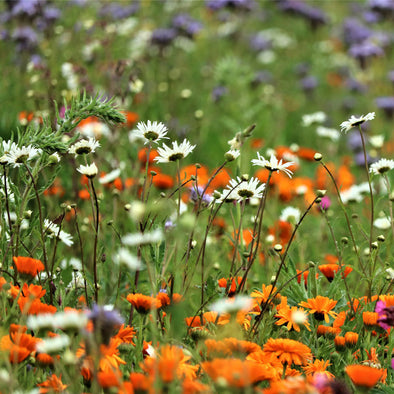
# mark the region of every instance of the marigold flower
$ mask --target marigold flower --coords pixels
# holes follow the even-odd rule
[[[350,378],[355,386],[367,388],[371,388],[375,386],[384,376],[384,370],[382,369],[372,367],[367,365],[362,365],[356,364],[354,365],[348,365],[345,369],[346,373]]]
[[[343,276],[346,277],[348,276],[351,271],[352,273],[352,267],[348,266],[342,266],[338,264],[324,264],[319,266],[318,267],[318,268],[328,280],[330,282],[333,280],[336,273],[343,268]]]
[[[309,313],[314,315],[315,319],[320,321],[325,320],[328,324],[329,320],[329,316],[335,318],[337,315],[337,313],[332,311],[338,302],[322,296],[318,296],[312,299],[308,299],[307,302],[304,301],[298,304],[301,306],[310,309]]]
[[[272,380],[275,376],[274,372],[271,367],[264,368],[259,364],[251,361],[232,358],[217,358],[211,361],[203,362],[201,365],[206,374],[209,375],[212,380],[216,382],[221,380],[227,383],[228,387],[234,387],[241,388],[248,387],[258,382],[265,380]]]
[[[275,317],[280,319],[274,323],[278,325],[286,324],[289,331],[294,330],[300,332],[299,324],[303,324],[310,332],[310,326],[308,320],[307,315],[303,308],[298,308],[295,306],[290,308],[289,305],[279,309]]]
[[[314,374],[317,374],[326,376],[328,378],[334,378],[334,376],[331,372],[327,371],[328,366],[332,365],[331,364],[328,360],[320,360],[316,359],[313,363],[309,363],[305,366],[302,367],[307,377],[307,380],[312,383]]]
[[[155,297],[153,297],[137,293],[135,294],[129,294],[126,299],[132,304],[139,313],[145,314],[149,312],[150,310],[155,309],[159,309],[161,306],[161,302]]]
[[[358,339],[359,335],[357,333],[348,331],[350,332],[346,332],[344,338],[345,338],[345,342],[347,346],[352,347],[357,344]]]
[[[207,349],[207,356],[210,357],[214,356],[219,357],[246,355],[255,352],[261,351],[260,346],[254,343],[249,341],[239,340],[235,338],[226,338],[220,342],[214,339],[208,339],[204,342]]]
[[[339,351],[344,349],[346,345],[345,337],[339,335],[334,338],[334,342],[335,348]]]
[[[30,257],[14,256],[13,259],[15,265],[18,272],[23,275],[29,276],[33,279],[37,274],[45,269],[44,265],[40,260],[34,259]]]
[[[263,394],[281,394],[285,393],[288,394],[293,393],[316,394],[317,392],[314,386],[310,385],[305,379],[304,377],[298,376],[291,376],[283,380],[277,381],[271,383],[270,388],[264,389]]]
[[[374,312],[369,312],[367,311],[362,313],[363,322],[366,327],[371,328],[378,326],[378,320],[379,316],[378,313]]]
[[[289,339],[285,339],[281,338],[276,339],[270,338],[267,342],[263,347],[263,351],[269,353],[275,354],[282,363],[301,365],[305,365],[311,360],[312,356],[311,349],[307,346],[301,342]]]
[[[61,380],[61,374],[58,378],[55,374],[52,374],[51,376],[47,378],[47,380],[37,385],[40,387],[39,392],[40,394],[51,393],[55,392],[56,393],[64,392],[68,386],[68,385],[63,384]]]

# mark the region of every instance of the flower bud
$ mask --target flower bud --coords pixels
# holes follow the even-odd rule
[[[314,159],[316,161],[321,161],[323,157],[321,153],[317,152],[316,154],[315,152]]]

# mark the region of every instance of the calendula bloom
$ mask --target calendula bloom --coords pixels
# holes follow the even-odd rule
[[[44,270],[45,268],[44,264],[39,260],[28,257],[24,257],[20,256],[16,257],[14,255],[13,260],[17,270],[20,274],[29,276],[33,278],[40,272]]]
[[[160,148],[157,149],[159,155],[153,159],[158,163],[164,163],[175,162],[184,158],[188,156],[194,149],[197,145],[191,145],[190,142],[185,139],[180,145],[176,141],[172,143],[172,149],[165,144]]]
[[[369,168],[369,172],[374,174],[375,175],[383,174],[390,170],[394,169],[394,160],[382,158],[378,161],[374,163],[371,164]]]
[[[188,355],[179,347],[171,345],[165,345],[157,353],[155,357],[146,357],[140,367],[154,379],[158,374],[162,382],[169,383],[176,379],[180,379],[185,378],[192,379],[196,378],[199,367],[189,364],[191,357]]]
[[[372,120],[375,118],[375,112],[371,112],[373,113],[368,113],[367,115],[363,115],[359,117],[352,115],[349,120],[345,121],[340,124],[341,130],[341,132],[345,132],[346,133],[352,128],[360,125],[367,121]]]
[[[51,393],[59,393],[63,392],[67,389],[68,385],[63,384],[61,380],[61,375],[59,375],[59,377],[54,374],[51,375],[51,376],[47,378],[47,380],[37,385],[38,386],[40,387],[39,392],[40,394]]]
[[[307,382],[304,377],[298,376],[290,376],[286,378],[287,379],[272,382],[269,388],[263,390],[263,394],[284,394],[284,393],[288,394],[292,393],[315,394],[319,394],[315,387]]]
[[[346,346],[346,342],[344,337],[339,335],[334,338],[334,343],[336,350],[340,351],[344,349]]]
[[[314,317],[318,320],[325,320],[328,324],[329,320],[329,316],[335,318],[337,315],[337,313],[333,311],[337,303],[337,301],[329,299],[328,297],[318,296],[312,299],[308,299],[307,302],[303,301],[299,305],[308,309],[310,314],[314,314]]]
[[[331,365],[329,361],[327,360],[320,360],[316,359],[313,363],[309,363],[305,366],[302,367],[307,377],[312,377],[316,374],[322,374],[328,378],[330,379],[334,378],[334,376],[331,372],[327,371],[327,367]],[[311,378],[307,380],[311,381]]]
[[[258,159],[252,159],[252,164],[255,165],[266,168],[270,171],[275,171],[279,173],[279,171],[283,171],[284,172],[291,178],[293,173],[292,171],[288,169],[288,167],[292,167],[295,163],[291,161],[284,163],[283,164],[282,159],[278,160],[275,155],[271,154],[270,159],[271,160],[266,159],[257,152]]]
[[[357,344],[358,340],[358,334],[354,332],[349,332],[351,331],[347,332],[346,332],[344,336],[346,345],[349,347],[352,347]]]
[[[70,154],[74,154],[75,156],[87,154],[95,152],[96,148],[100,147],[100,143],[93,138],[89,138],[88,140],[83,139],[79,141],[74,144],[68,149],[68,153]]]
[[[201,363],[202,369],[214,382],[223,381],[230,387],[236,387],[238,388],[249,387],[258,382],[275,378],[275,374],[271,367],[264,368],[258,363],[252,361],[236,359],[237,358],[215,358],[214,360]]]
[[[153,297],[136,293],[138,294],[129,294],[126,299],[132,304],[139,313],[145,314],[149,312],[150,310],[155,309],[159,309],[161,306],[161,302],[155,297]]]
[[[300,328],[299,325],[302,324],[310,331],[310,326],[308,321],[307,314],[303,308],[297,308],[296,306],[290,307],[286,305],[278,310],[277,314],[274,316],[280,320],[275,322],[276,325],[281,325],[286,324],[287,329],[290,331],[293,329],[298,332],[300,332]]]
[[[152,122],[148,119],[147,123],[141,122],[137,123],[137,129],[132,131],[132,135],[136,138],[140,138],[144,140],[146,144],[150,142],[158,142],[162,139],[169,139],[166,136],[168,128],[162,123],[156,121]]]
[[[95,177],[97,175],[98,171],[98,169],[94,162],[93,164],[87,165],[79,165],[81,166],[77,168],[77,171],[89,178],[91,179]]]
[[[4,158],[8,164],[10,164],[14,167],[18,167],[27,162],[31,160],[43,152],[41,150],[30,145],[26,147],[26,146],[19,147],[15,145],[12,145],[7,153]]]
[[[275,354],[279,360],[283,363],[287,363],[287,365],[291,366],[291,364],[301,365],[305,365],[312,359],[312,355],[311,350],[308,346],[300,342],[295,340],[279,338],[277,339],[270,338],[263,347],[263,352]]]
[[[352,381],[355,386],[358,387],[371,388],[375,386],[384,376],[385,370],[379,368],[375,368],[367,365],[360,365],[356,364],[354,365],[348,365],[345,369],[345,371]]]
[[[330,283],[334,278],[335,274],[340,270],[343,270],[343,276],[346,277],[348,276],[351,271],[352,273],[352,267],[348,266],[339,266],[341,265],[334,263],[336,264],[323,264],[319,266],[318,267],[318,268],[324,275],[328,280]]]
[[[235,356],[239,354],[247,355],[256,352],[261,352],[261,347],[253,342],[243,340],[239,340],[235,338],[225,338],[224,340],[220,341],[213,339],[208,339],[204,342],[207,349],[207,355],[210,359],[213,356],[218,357],[222,357]]]
[[[251,293],[251,297],[254,298],[259,307],[263,303],[267,302],[269,298],[270,299],[270,303],[274,301],[275,302],[279,303],[281,297],[279,293],[275,295],[274,299],[272,299],[273,295],[277,292],[277,288],[270,285],[266,286],[264,283],[262,286],[262,291],[260,291],[256,290]]]

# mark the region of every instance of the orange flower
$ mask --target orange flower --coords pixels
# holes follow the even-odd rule
[[[139,160],[141,164],[145,165],[147,160],[148,150],[148,148],[146,147],[141,149],[140,149],[138,153],[138,160]],[[149,153],[149,164],[151,164],[154,162],[154,158],[158,156],[158,154],[157,150],[153,149],[151,149]]]
[[[132,372],[130,375],[130,381],[132,385],[136,392],[140,392],[143,393],[148,392],[151,386],[151,382],[147,376],[141,373]]]
[[[129,111],[121,111],[121,113],[125,116],[126,120],[125,125],[129,126],[127,127],[132,127],[138,120],[139,119],[139,115],[137,113]]]
[[[303,147],[299,147],[296,153],[298,157],[307,161],[314,161],[314,156],[317,152],[317,151],[311,148]]]
[[[145,295],[138,293],[134,294],[129,294],[127,297],[127,301],[129,301],[135,308],[139,313],[145,314],[149,312],[150,310],[154,309],[158,309],[161,307],[161,303],[157,298]]]
[[[310,327],[307,316],[303,308],[298,308],[295,306],[290,308],[287,304],[286,306],[279,309],[275,317],[280,319],[274,323],[277,325],[287,324],[288,331],[294,330],[300,332],[299,324],[303,324],[310,332]]]
[[[303,377],[295,376],[297,377],[289,377],[284,380],[279,381],[271,383],[270,388],[263,390],[263,394],[294,394],[298,393],[309,394],[316,394],[316,390],[314,386],[310,385]]]
[[[354,332],[349,332],[351,331],[347,332],[346,331],[344,338],[345,338],[345,342],[347,346],[352,347],[357,344],[358,340],[358,334]]]
[[[228,184],[231,178],[231,177],[227,169],[222,168],[216,175],[212,180],[208,188],[208,192],[212,192],[219,189],[225,188]],[[214,169],[211,174],[212,177],[218,169]]]
[[[241,276],[237,276],[239,277],[229,279],[223,278],[218,279],[218,284],[220,288],[227,289],[228,284],[228,280],[231,280],[231,285],[230,285],[228,290],[228,294],[230,297],[235,294],[236,291],[238,286],[241,284],[243,278]]]
[[[119,329],[118,333],[114,336],[114,338],[118,338],[120,339],[122,343],[126,343],[131,344],[134,346],[135,346],[133,339],[135,337],[135,333],[136,333],[133,327],[127,326],[124,325],[126,324],[122,324],[122,325]]]
[[[173,178],[169,175],[164,174],[160,173],[157,173],[156,175],[152,177],[152,184],[157,188],[161,190],[164,190],[172,188],[174,186],[174,182]]]
[[[364,324],[366,327],[370,328],[378,326],[378,320],[379,316],[378,313],[374,312],[368,312],[368,311],[362,313],[362,316]]]
[[[325,375],[326,377],[330,379],[334,378],[334,376],[331,372],[327,371],[327,367],[332,364],[328,361],[315,359],[313,363],[308,363],[306,366],[302,367],[307,377],[307,380],[311,383],[312,383],[314,374]]]
[[[187,362],[192,358],[190,356],[186,356],[180,347],[169,345],[164,345],[156,355],[156,357],[146,357],[143,363],[141,363],[141,368],[152,377],[154,377],[158,374],[162,381],[166,383],[172,382],[174,380],[184,378],[195,379],[197,375],[198,366],[193,366]]]
[[[108,389],[112,387],[120,387],[122,383],[122,376],[120,371],[116,370],[108,370],[106,371],[99,371],[97,374],[97,379],[100,386],[104,389]]]
[[[262,287],[262,291],[254,291],[251,293],[251,297],[254,298],[256,303],[258,307],[263,304],[267,302],[268,299],[270,299],[270,304],[273,301],[278,304],[281,298],[281,297],[279,293],[275,295],[274,300],[272,300],[272,296],[277,292],[277,288],[271,285],[265,286],[263,283]]]
[[[207,394],[212,393],[208,385],[203,384],[197,380],[185,379],[182,383],[182,394],[192,394],[203,393]]]
[[[297,365],[306,365],[312,357],[311,350],[309,347],[298,341],[293,340],[289,339],[284,339],[280,338],[276,339],[270,338],[267,342],[263,347],[263,352],[275,354],[282,363],[287,363],[289,366],[293,363]]]
[[[349,273],[353,271],[352,267],[348,266],[342,266],[338,264],[325,264],[318,266],[319,269],[329,281],[330,282],[333,280],[336,273],[343,268],[343,277],[347,277]]]
[[[355,386],[358,386],[367,388],[371,388],[375,386],[384,376],[384,369],[375,368],[367,365],[360,365],[356,364],[354,365],[348,365],[345,370],[347,374],[350,378]]]
[[[310,309],[309,313],[314,315],[315,319],[320,321],[325,320],[328,324],[329,320],[329,316],[335,318],[338,314],[331,310],[337,305],[337,301],[322,296],[318,296],[312,299],[308,299],[307,302],[304,301],[298,304],[304,307]]]
[[[45,268],[44,264],[39,260],[28,257],[24,257],[20,256],[16,257],[14,255],[13,260],[15,265],[18,272],[23,275],[29,276],[33,278],[40,272],[44,270]]]
[[[343,350],[345,348],[346,344],[345,338],[341,336],[337,335],[334,339],[335,348],[338,350]]]
[[[241,388],[248,387],[260,381],[273,379],[275,375],[273,369],[268,367],[264,368],[261,364],[255,362],[233,358],[217,358],[213,360],[201,363],[201,365],[206,374],[215,382],[219,380],[223,380],[226,381],[229,387],[234,387]]]
[[[220,342],[214,339],[208,339],[205,341],[205,345],[207,348],[207,356],[210,357],[214,356],[219,357],[233,356],[246,355],[255,352],[261,351],[260,346],[252,342],[241,340],[234,338],[226,338]]]
[[[60,393],[65,391],[68,386],[69,385],[64,385],[61,380],[61,374],[58,378],[55,374],[52,374],[51,376],[47,378],[47,380],[42,383],[37,385],[40,387],[39,392],[40,393]]]
[[[213,311],[209,312],[206,312],[203,314],[202,321],[200,316],[196,316],[190,317],[185,318],[186,325],[189,327],[201,327],[208,323],[216,323],[218,319],[218,313]]]

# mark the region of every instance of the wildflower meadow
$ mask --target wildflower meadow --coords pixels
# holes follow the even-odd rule
[[[50,393],[191,394],[197,393],[326,394],[394,394],[394,187],[394,0],[5,0],[0,3],[0,335],[0,394]]]

